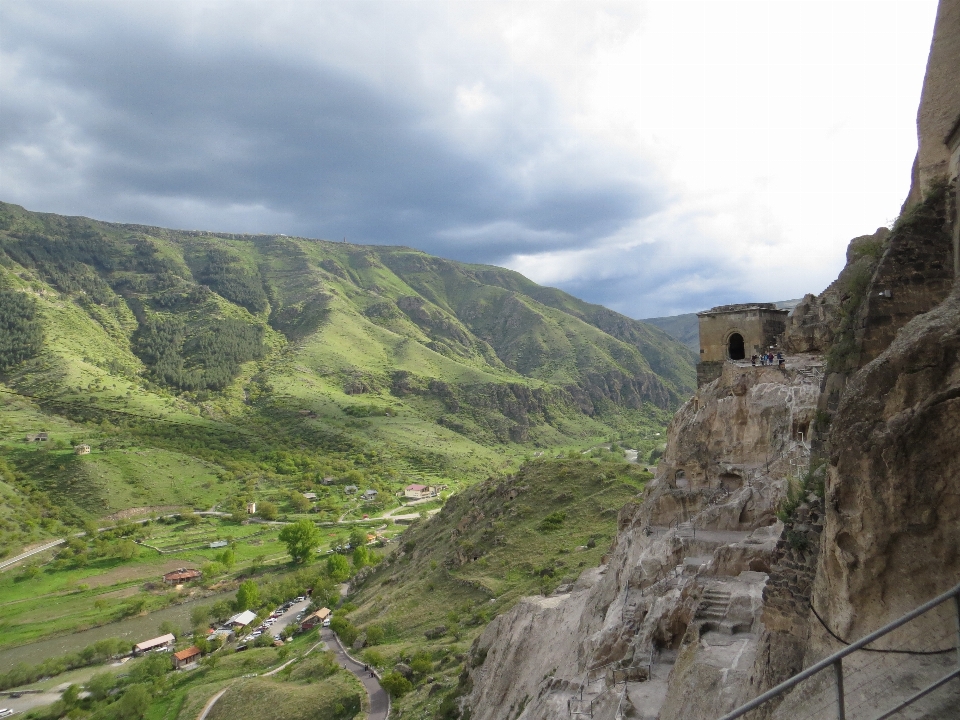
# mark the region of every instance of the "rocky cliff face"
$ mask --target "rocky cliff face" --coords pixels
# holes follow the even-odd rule
[[[960,435],[960,285],[946,301],[932,311],[917,317],[901,330],[894,342],[877,358],[851,379],[834,420],[830,437],[831,456],[827,482],[825,544],[817,585],[817,602],[822,614],[842,636],[858,636],[871,629],[872,623],[889,621],[954,584],[960,576]]]
[[[945,161],[941,131],[960,114],[960,0],[941,1],[918,123],[921,143],[911,195],[892,233],[884,229],[851,241],[845,271],[820,297],[806,296],[790,317],[785,343],[792,355],[785,371],[726,363],[719,379],[703,387],[673,418],[664,457],[641,502],[620,511],[620,532],[603,567],[586,573],[569,593],[526,601],[493,622],[474,646],[464,702],[474,720],[542,720],[586,714],[598,719],[630,717],[669,720],[707,720],[718,716],[955,585],[960,578],[960,283],[953,270],[954,186],[939,180]],[[956,661],[955,607],[946,606],[845,660],[848,717],[874,717],[944,674]],[[832,674],[822,673],[753,715],[754,720],[833,717],[836,691]],[[960,692],[954,681],[911,708],[912,718],[955,718]]]
[[[907,208],[921,201],[925,196],[933,180],[947,175],[950,153],[947,144],[948,136],[960,118],[960,84],[957,80],[957,70],[960,66],[960,0],[940,0],[917,117],[918,139],[918,151],[914,166],[910,193],[905,204]]]
[[[641,504],[627,506],[620,512],[620,531],[604,567],[585,573],[571,590],[551,597],[529,599],[493,621],[472,650],[471,692],[465,701],[474,720],[513,718],[542,720],[592,708],[594,718],[613,718],[629,709],[633,717],[682,719],[712,716],[718,708],[731,708],[744,699],[762,628],[763,589],[776,556],[782,526],[775,514],[790,480],[807,461],[809,451],[803,434],[812,421],[819,392],[819,357],[797,357],[784,369],[728,364],[720,378],[702,389],[678,413],[671,426],[666,455]]]

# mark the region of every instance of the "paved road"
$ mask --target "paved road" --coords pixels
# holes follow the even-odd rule
[[[368,720],[386,720],[389,712],[389,699],[387,694],[376,677],[364,669],[363,665],[354,661],[346,654],[332,631],[328,628],[322,628],[321,637],[334,652],[338,663],[355,674],[362,683],[367,691],[370,703],[370,709],[368,715]]]
[[[65,539],[57,539],[57,540],[50,542],[26,552],[4,561],[0,563],[0,571],[27,558],[61,544],[65,542]]]

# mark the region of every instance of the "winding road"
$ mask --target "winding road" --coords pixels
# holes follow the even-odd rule
[[[368,671],[364,671],[364,665],[353,660],[345,651],[335,634],[328,628],[322,628],[321,637],[335,654],[338,663],[358,677],[365,688],[369,697],[369,705],[368,720],[387,720],[390,709],[389,696],[380,684],[378,678]]]

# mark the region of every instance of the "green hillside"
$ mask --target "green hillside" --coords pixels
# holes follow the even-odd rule
[[[635,501],[652,475],[600,449],[590,458],[538,460],[524,464],[515,474],[484,481],[451,498],[436,516],[416,524],[403,534],[395,551],[376,567],[365,568],[352,582],[347,612],[340,611],[334,623],[341,639],[358,647],[366,661],[389,670],[400,661],[414,666],[413,691],[395,706],[405,715],[433,717],[437,693],[454,691],[465,651],[493,617],[511,608],[521,597],[550,593],[574,583],[584,569],[598,566],[616,534],[618,513],[627,502]]]
[[[316,491],[318,519],[334,520],[347,510],[377,512],[397,504],[392,495],[410,479],[438,480],[456,489],[513,465],[526,454],[581,449],[614,437],[646,454],[656,443],[655,434],[694,386],[693,354],[660,330],[532,282],[511,270],[445,261],[408,248],[354,245],[280,236],[229,235],[115,224],[37,213],[0,202],[0,449],[10,462],[5,488],[29,505],[31,522],[1,518],[0,553],[61,531],[63,526],[132,509],[227,507],[248,499],[273,502],[281,514],[299,512],[289,492]],[[377,489],[380,499],[362,508],[342,490],[348,483]],[[48,432],[47,442],[26,443],[25,435]],[[90,444],[91,454],[75,455],[72,445]]]

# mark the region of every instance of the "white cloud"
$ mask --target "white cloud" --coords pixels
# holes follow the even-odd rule
[[[839,272],[847,240],[892,220],[906,193],[915,145],[915,115],[936,6],[935,0],[775,0],[760,2],[662,0],[618,2],[551,0],[520,2],[248,2],[5,3],[0,81],[0,194],[35,209],[198,227],[331,234],[346,232],[331,217],[389,207],[393,218],[418,220],[407,229],[359,218],[356,233],[367,240],[425,245],[434,253],[507,264],[540,282],[552,283],[639,317],[746,299],[780,299],[822,289]],[[384,123],[403,109],[402,130],[356,119],[357,148],[376,148],[395,177],[347,186],[348,173],[321,166],[325,156],[304,145],[331,137],[307,125],[281,125],[276,112],[237,130],[228,102],[222,114],[190,117],[169,156],[136,157],[132,140],[111,142],[125,111],[101,99],[116,68],[99,68],[80,83],[63,81],[110,43],[142,45],[129,62],[173,63],[153,80],[189,92],[191,78],[213,58],[236,57],[303,78],[283,92],[309,94],[353,87],[382,99]],[[250,107],[314,108],[271,86],[247,98]],[[233,178],[204,196],[196,177],[202,172]],[[333,71],[345,82],[309,87],[310,78]],[[191,107],[171,110],[158,101],[155,112],[179,122]],[[128,87],[129,93],[150,111],[150,87]],[[314,199],[345,197],[357,193],[332,211]],[[354,170],[372,178],[376,152]],[[88,47],[89,54],[60,55],[70,43]],[[90,179],[110,173],[109,196]],[[141,179],[153,170],[159,179],[151,187]],[[29,120],[16,128],[11,109]]]

